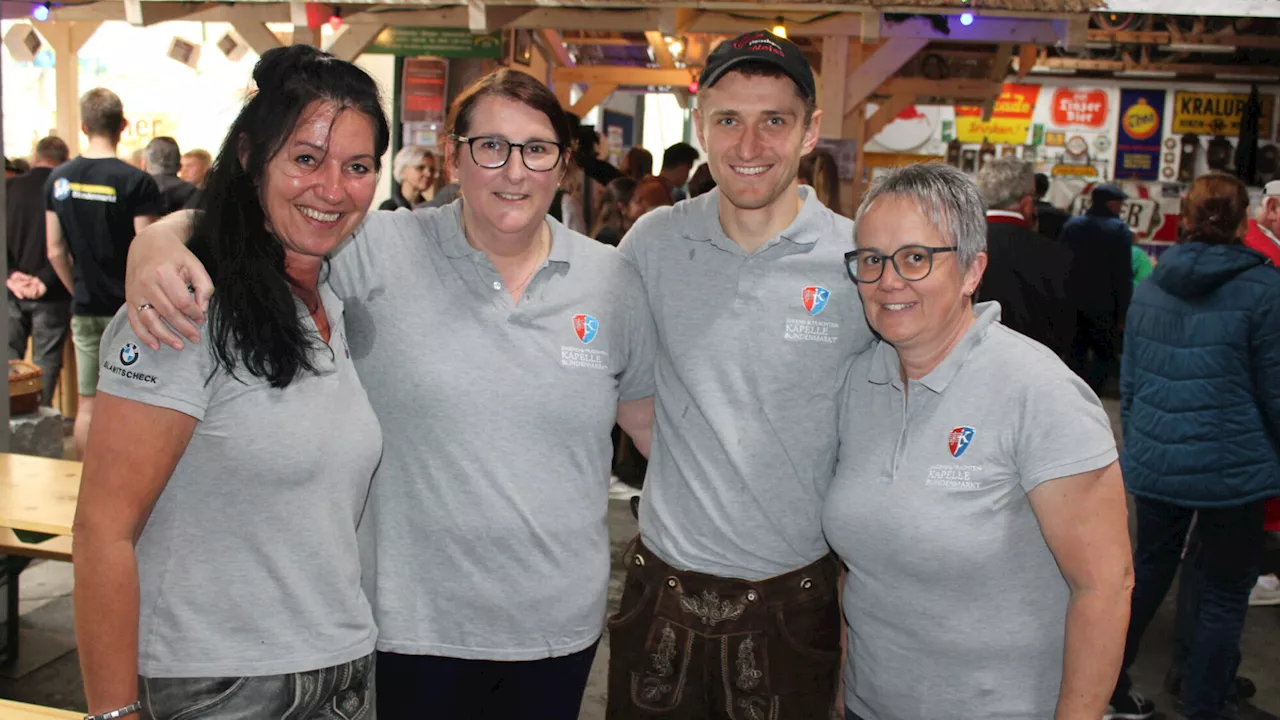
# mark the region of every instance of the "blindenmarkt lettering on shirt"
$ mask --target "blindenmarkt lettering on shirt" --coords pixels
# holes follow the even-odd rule
[[[54,190],[55,198],[61,200],[69,197],[73,199],[113,203],[117,203],[117,193],[113,186],[68,182],[63,178],[55,182]]]

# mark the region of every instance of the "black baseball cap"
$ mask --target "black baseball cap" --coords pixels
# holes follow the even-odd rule
[[[776,66],[795,82],[807,99],[816,96],[816,85],[812,68],[797,45],[766,30],[759,30],[745,33],[735,38],[723,41],[707,56],[705,66],[699,78],[700,87],[711,87],[729,71],[745,63],[759,62]]]

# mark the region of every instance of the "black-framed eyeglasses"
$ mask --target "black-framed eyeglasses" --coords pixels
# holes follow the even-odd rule
[[[471,156],[476,165],[490,169],[502,168],[508,161],[513,148],[518,148],[524,165],[528,169],[535,172],[547,172],[553,170],[558,164],[563,151],[563,146],[556,142],[541,140],[532,140],[522,143],[515,143],[498,136],[466,137],[451,134],[451,140],[468,144]]]
[[[856,283],[874,283],[879,281],[883,275],[887,259],[891,262],[899,276],[905,280],[913,282],[925,279],[932,272],[934,255],[938,253],[957,252],[957,247],[931,247],[919,245],[908,245],[900,248],[890,255],[882,254],[874,250],[860,249],[848,252],[844,255],[846,267],[850,279]]]

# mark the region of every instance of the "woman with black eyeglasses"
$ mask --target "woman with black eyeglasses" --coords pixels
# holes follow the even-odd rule
[[[569,122],[552,92],[528,74],[500,69],[476,82],[456,99],[449,114],[446,159],[462,189],[462,200],[436,209],[371,213],[356,238],[332,257],[330,282],[346,304],[351,354],[384,429],[385,451],[371,496],[364,533],[365,583],[378,626],[377,705],[382,720],[517,718],[576,720],[595,650],[603,630],[610,563],[606,516],[613,427],[615,420],[647,455],[653,408],[655,334],[639,275],[614,249],[569,230],[546,214],[571,159]],[[162,298],[138,325],[144,343],[178,339],[147,316],[158,315],[181,327],[209,293],[207,276],[174,238],[152,232],[135,239],[130,296]],[[184,287],[153,281],[155,277],[190,279],[197,290],[192,303]]]
[[[1093,392],[1046,348],[1000,325],[998,303],[972,303],[986,265],[984,203],[969,177],[943,163],[909,166],[884,176],[865,196],[855,222],[855,250],[846,255],[848,273],[858,288],[869,324],[882,339],[853,362],[841,400],[839,464],[826,500],[822,524],[829,542],[848,568],[842,599],[848,630],[844,704],[850,720],[905,720],[911,718],[1101,718],[1122,659],[1132,577],[1124,492],[1108,417]]]

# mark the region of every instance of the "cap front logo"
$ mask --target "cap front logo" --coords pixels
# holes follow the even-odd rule
[[[770,52],[780,56],[785,56],[784,49],[763,33],[757,33],[740,38],[734,42],[733,47],[740,50],[744,49],[753,51]]]
[[[948,443],[948,447],[951,454],[954,458],[960,458],[972,443],[975,433],[975,429],[968,426],[960,426],[952,429],[949,434]]]
[[[802,296],[803,305],[810,315],[816,316],[824,309],[828,302],[830,294],[829,290],[820,286],[810,286],[803,289]]]
[[[596,337],[599,327],[599,323],[596,318],[588,314],[575,314],[572,319],[575,333],[579,340],[584,344],[589,344]]]

